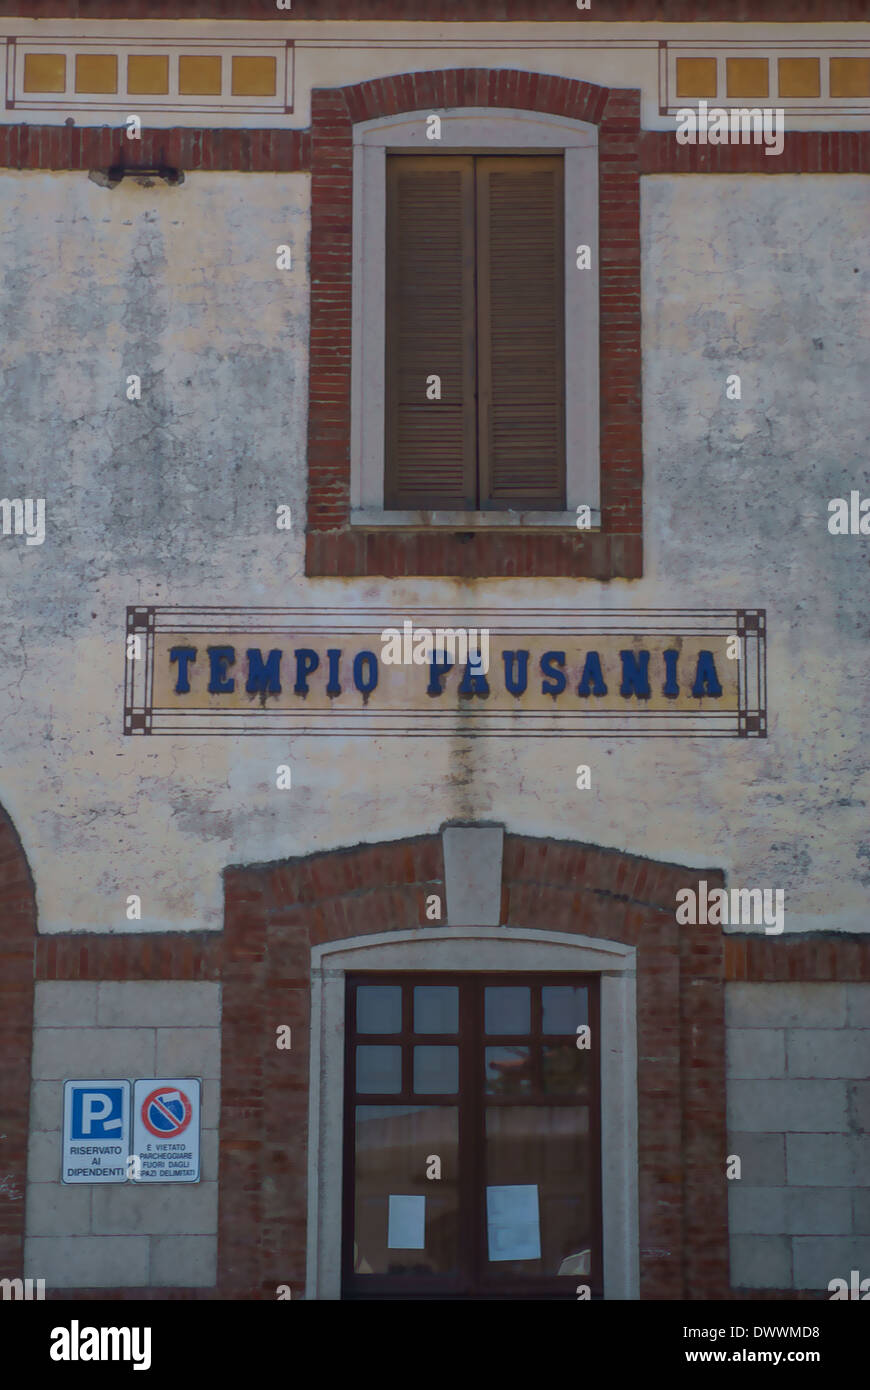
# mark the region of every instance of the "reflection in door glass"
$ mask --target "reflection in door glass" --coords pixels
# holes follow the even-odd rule
[[[577,1026],[588,1023],[588,993],[586,987],[556,986],[543,986],[542,991],[542,1033],[547,1034],[576,1034]]]
[[[402,1089],[401,1065],[402,1061],[402,1048],[397,1046],[358,1045],[356,1051],[356,1090],[365,1094],[387,1094],[400,1093]]]
[[[583,1273],[593,1244],[592,1171],[588,1107],[575,1106],[488,1106],[486,1112],[486,1185],[500,1190],[488,1223],[494,1228],[489,1231],[490,1272],[500,1275],[539,1273],[550,1275]],[[529,1258],[536,1233],[532,1230],[534,1201],[537,1201],[541,1257]],[[509,1258],[513,1249],[518,1258]]]
[[[458,1112],[453,1106],[391,1106],[357,1106],[355,1136],[356,1212],[354,1266],[356,1274],[402,1273],[449,1274],[456,1270],[458,1246]],[[440,1157],[440,1180],[427,1180],[427,1159],[431,1154]],[[389,1202],[391,1196],[409,1200]],[[418,1248],[422,1228],[423,1248]]]
[[[549,1094],[568,1094],[581,1095],[586,1093],[591,1082],[591,1054],[589,1050],[578,1049],[575,1042],[543,1043],[542,1070],[544,1091]]]
[[[416,986],[414,990],[414,1032],[425,1034],[454,1034],[458,1031],[459,1021],[459,987],[449,986]]]
[[[357,1033],[382,1034],[397,1033],[401,1031],[402,1013],[402,991],[400,986],[358,986],[357,991]]]
[[[492,986],[485,989],[485,1028],[487,1034],[519,1034],[528,1033],[530,1028],[530,989],[526,987],[508,987]]]
[[[414,1050],[414,1080],[413,1089],[416,1094],[454,1094],[458,1091],[459,1069],[459,1048],[452,1046],[415,1046]]]
[[[490,1095],[514,1095],[530,1093],[532,1087],[531,1058],[529,1047],[506,1045],[486,1048],[486,1093]]]

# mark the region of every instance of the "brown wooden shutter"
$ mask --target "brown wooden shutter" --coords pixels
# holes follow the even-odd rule
[[[391,156],[387,160],[386,445],[385,506],[392,509],[476,508],[474,257],[474,157]],[[427,379],[436,374],[441,380],[441,400],[427,400]]]
[[[564,380],[563,160],[545,157],[477,157],[478,435],[480,506],[484,508],[535,508],[561,510],[565,507]]]

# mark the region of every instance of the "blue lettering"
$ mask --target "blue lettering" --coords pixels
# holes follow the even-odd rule
[[[634,694],[643,699],[650,698],[650,689],[648,675],[649,653],[646,649],[638,653],[628,650],[624,650],[619,653],[622,660],[623,672],[620,694],[627,698]]]
[[[341,694],[341,686],[339,680],[339,662],[341,655],[341,649],[328,649],[327,654],[329,665],[329,674],[328,683],[326,689],[326,694],[331,697],[335,697]]]
[[[319,656],[315,650],[302,648],[294,651],[296,662],[296,681],[294,687],[294,693],[307,696],[309,690],[307,677],[319,667]]]
[[[249,672],[246,688],[247,693],[263,693],[281,694],[280,675],[280,666],[282,651],[278,649],[270,650],[268,660],[264,664],[261,649],[248,649],[247,653]]]
[[[207,648],[210,662],[210,681],[208,687],[208,693],[233,693],[235,686],[234,678],[226,678],[226,666],[235,664],[235,649],[230,646],[217,646]]]
[[[464,676],[458,688],[458,693],[462,695],[477,695],[486,696],[490,693],[488,683],[484,674],[472,674],[472,662],[467,662]]]
[[[547,651],[541,658],[540,665],[542,674],[549,679],[551,683],[542,682],[542,693],[558,696],[565,689],[567,682],[564,672],[554,668],[554,663],[558,666],[565,666],[565,652]]]
[[[592,683],[592,692],[597,696],[607,695],[607,687],[604,681],[600,658],[597,651],[589,651],[586,655],[583,670],[578,688],[578,694],[583,697],[588,697],[590,693],[590,680]]]
[[[368,649],[360,652],[355,656],[353,664],[353,678],[355,687],[361,692],[366,700],[371,691],[377,688],[378,680],[378,664],[376,655]],[[368,665],[368,677],[364,681],[363,674],[363,664]]]
[[[178,662],[178,676],[175,688],[175,693],[189,693],[190,689],[188,674],[188,665],[196,661],[196,649],[191,647],[172,647],[169,654],[170,662]]]
[[[720,697],[722,693],[722,688],[719,681],[712,652],[707,650],[699,651],[695,680],[691,693],[696,698],[701,697],[706,693],[713,697]]]
[[[677,679],[677,665],[679,653],[676,649],[669,649],[663,653],[666,671],[666,681],[663,687],[663,694],[668,698],[676,698],[679,694],[679,685]]]
[[[453,668],[454,663],[439,659],[438,655],[433,655],[430,662],[430,676],[426,694],[433,696],[440,696],[443,692],[441,681],[448,671]]]
[[[510,651],[505,649],[502,653],[505,669],[505,684],[508,692],[514,695],[522,695],[527,687],[529,650]]]

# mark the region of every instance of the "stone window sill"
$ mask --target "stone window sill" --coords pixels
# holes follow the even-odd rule
[[[518,529],[537,530],[566,530],[577,531],[577,511],[554,512],[544,511],[446,511],[432,510],[410,511],[385,511],[372,508],[351,509],[350,526],[363,529],[418,530],[428,531],[438,529],[461,531]],[[601,529],[600,509],[591,509],[591,526],[583,528],[578,534],[587,534]]]

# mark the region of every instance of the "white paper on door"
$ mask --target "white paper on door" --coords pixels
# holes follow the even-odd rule
[[[407,1195],[389,1195],[388,1237],[387,1245],[389,1249],[425,1249],[425,1196]]]
[[[538,1194],[538,1185],[487,1186],[487,1225],[489,1258],[490,1262],[540,1259],[541,1255]]]

